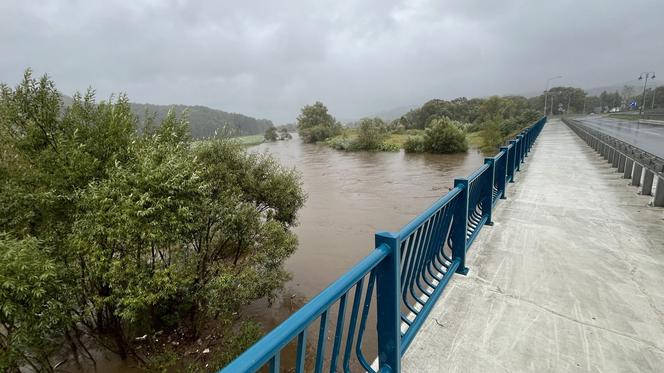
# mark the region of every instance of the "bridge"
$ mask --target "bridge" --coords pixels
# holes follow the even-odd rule
[[[312,371],[427,372],[450,371],[660,371],[664,364],[664,209],[664,180],[660,158],[577,120],[558,121],[542,118],[517,136],[468,177],[456,179],[452,189],[398,232],[377,232],[374,251],[221,371],[222,373],[265,371]]]

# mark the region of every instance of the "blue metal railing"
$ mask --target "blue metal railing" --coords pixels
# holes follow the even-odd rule
[[[467,274],[466,254],[483,226],[492,224],[492,211],[498,200],[506,198],[507,183],[514,182],[516,174],[547,120],[543,117],[524,130],[495,156],[485,159],[485,164],[466,178],[455,179],[454,187],[425,211],[396,233],[377,232],[375,249],[360,262],[223,369],[221,373],[253,372],[266,368],[271,372],[280,372],[282,354],[290,353],[295,356],[287,356],[293,363],[296,372],[348,371],[389,372],[400,372],[400,360],[451,278],[457,273]],[[375,326],[376,342],[374,346],[365,346],[363,342],[368,323]],[[308,334],[316,338],[315,349],[311,352],[307,348]],[[365,356],[366,349],[374,351],[378,358],[372,363]],[[294,345],[294,351],[288,350],[287,345]]]

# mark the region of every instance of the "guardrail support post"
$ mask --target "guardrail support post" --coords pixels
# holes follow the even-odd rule
[[[609,151],[607,159],[607,163],[613,164],[613,158],[615,157],[616,151],[611,147],[609,147]]]
[[[469,183],[468,179],[463,178],[454,180],[454,186],[462,189],[459,199],[456,203],[453,219],[452,230],[451,235],[453,260],[459,258],[461,262],[456,272],[465,275],[468,273],[468,269],[465,264],[466,254],[467,231],[468,217],[469,191]]]
[[[658,177],[655,195],[653,202],[653,206],[658,207],[664,207],[664,178],[662,177]]]
[[[621,155],[621,156],[619,160],[618,167],[617,171],[623,173],[625,169],[626,157],[625,155]]]
[[[654,173],[651,171],[645,168],[644,173],[643,182],[641,192],[642,195],[648,195],[648,196],[652,195],[652,189],[654,177]]]
[[[612,162],[612,167],[617,168],[619,165],[619,159],[620,159],[622,155],[620,152],[616,151],[615,150]]]
[[[485,225],[493,226],[492,216],[493,200],[493,190],[495,182],[495,158],[485,158],[484,164],[489,164],[489,170],[486,172],[489,172],[491,176],[490,184],[486,186],[488,193],[488,203],[485,202],[488,207],[487,214],[488,218]]]
[[[504,174],[502,175],[498,175],[499,178],[500,176],[499,183],[499,187],[502,188],[503,192],[500,198],[501,199],[507,199],[506,194],[508,172],[509,152],[509,148],[507,147],[500,147],[501,152],[504,152],[503,160],[501,161],[505,164],[504,170]]]
[[[633,186],[639,186],[641,181],[642,167],[641,165],[635,162],[634,163],[634,167],[631,184]]]
[[[518,155],[518,149],[517,144],[518,146],[517,140],[510,140],[509,142],[512,146],[513,157],[511,157],[511,163],[512,177],[510,181],[510,182],[514,182],[514,175],[519,169],[518,164],[519,166]]]
[[[624,179],[628,179],[631,178],[632,172],[632,167],[634,162],[632,159],[628,158],[626,160],[625,168],[623,176]]]
[[[400,251],[399,238],[396,234],[389,232],[378,232],[375,236],[375,247],[385,244],[390,247],[390,253],[377,267],[376,277],[377,295],[377,325],[378,347],[379,370],[383,370],[396,373],[400,373],[401,347],[401,332],[400,327],[401,323],[400,298]]]

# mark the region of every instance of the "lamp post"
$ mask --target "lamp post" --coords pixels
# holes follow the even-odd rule
[[[638,80],[643,80],[645,76],[642,99],[642,103],[640,106],[640,111],[639,116],[641,119],[643,112],[643,111],[645,104],[645,100],[646,86],[649,78],[654,80],[655,76],[655,72],[642,72],[639,77]]]
[[[562,78],[562,76],[556,76],[548,79],[547,80],[545,93],[544,108],[543,113],[544,111],[544,115],[546,115],[547,105],[548,94],[549,86],[550,81],[557,79]]]

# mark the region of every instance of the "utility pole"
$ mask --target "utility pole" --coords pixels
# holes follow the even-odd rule
[[[645,106],[645,100],[646,86],[649,78],[654,79],[655,77],[655,72],[642,72],[639,77],[638,79],[641,80],[645,79],[644,83],[642,99],[642,103],[640,106],[640,110],[639,117],[642,118],[643,110]]]
[[[543,109],[544,115],[546,115],[547,107],[547,100],[549,88],[549,84],[551,80],[562,78],[562,76],[557,76],[547,79],[545,94],[544,101],[544,111]]]
[[[553,116],[553,112],[554,104],[553,104],[555,99],[555,95],[552,95],[551,108],[551,116]]]

